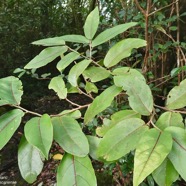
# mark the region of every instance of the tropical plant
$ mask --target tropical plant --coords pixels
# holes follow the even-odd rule
[[[186,150],[186,135],[182,115],[186,113],[184,109],[186,105],[186,80],[183,80],[179,85],[172,88],[168,94],[165,106],[154,105],[153,94],[141,70],[118,65],[123,59],[131,56],[133,49],[137,49],[146,46],[146,41],[138,38],[129,38],[121,40],[111,47],[106,54],[103,59],[95,60],[97,47],[138,24],[139,23],[133,22],[118,25],[108,29],[96,35],[99,23],[99,12],[97,7],[87,16],[84,26],[84,35],[67,35],[39,40],[32,43],[32,44],[46,47],[24,67],[27,70],[40,68],[50,63],[58,57],[61,57],[56,67],[59,72],[58,76],[53,77],[50,81],[48,88],[55,91],[60,100],[65,100],[75,107],[57,114],[48,115],[47,113],[41,114],[26,109],[21,106],[21,98],[23,94],[22,82],[18,78],[11,76],[0,79],[0,106],[8,105],[13,109],[0,116],[0,150],[5,146],[19,126],[24,115],[29,114],[34,116],[24,125],[24,134],[20,142],[18,152],[18,162],[20,171],[23,178],[29,183],[33,183],[41,172],[43,168],[43,161],[49,158],[53,140],[57,142],[63,151],[62,158],[57,170],[57,185],[80,185],[84,186],[88,185],[95,186],[97,183],[94,169],[91,162],[91,159],[106,163],[112,163],[117,161],[131,152],[134,156],[133,185],[136,186],[140,184],[151,174],[158,185],[170,185],[178,179],[179,175],[186,181],[186,174],[185,160]],[[92,100],[89,104],[81,105],[69,100],[68,95],[73,93],[78,94],[83,94]],[[116,103],[118,97],[122,97],[126,102],[121,108]],[[96,130],[90,129],[88,136],[85,130],[94,125],[96,120]],[[68,67],[70,70],[67,76],[63,71]],[[109,111],[109,107],[115,107],[110,115]],[[79,51],[80,47],[85,49],[86,52]],[[68,46],[68,42],[77,44]],[[161,114],[158,109],[165,111]],[[103,82],[107,79],[107,83]]]

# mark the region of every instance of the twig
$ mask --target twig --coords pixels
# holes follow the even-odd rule
[[[80,107],[82,106],[73,102],[67,98],[65,98],[66,101],[75,106]]]

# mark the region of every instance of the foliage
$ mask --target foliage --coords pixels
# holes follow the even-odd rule
[[[0,90],[0,106],[9,105],[12,110],[0,116],[0,150],[4,147],[17,129],[21,122],[21,118],[28,113],[37,116],[30,119],[24,126],[24,134],[21,140],[18,151],[18,158],[19,168],[23,178],[29,183],[33,183],[41,172],[43,167],[43,160],[50,158],[50,150],[53,140],[57,142],[63,151],[62,158],[57,171],[57,185],[97,185],[95,173],[92,163],[88,155],[93,159],[104,163],[111,164],[126,156],[130,153],[134,155],[133,186],[137,186],[147,179],[149,182],[151,173],[158,185],[166,184],[170,185],[177,180],[179,174],[186,182],[185,155],[186,144],[185,143],[186,135],[183,125],[183,119],[181,114],[186,114],[185,110],[175,110],[182,109],[186,106],[186,86],[185,84],[186,80],[182,80],[178,86],[174,86],[166,95],[166,104],[162,107],[155,104],[152,90],[147,82],[148,78],[144,77],[140,69],[120,66],[120,62],[131,56],[134,50],[139,48],[148,46],[149,42],[139,38],[127,38],[115,43],[106,53],[102,59],[96,60],[95,55],[100,45],[108,42],[122,32],[138,24],[135,22],[121,24],[102,32],[97,37],[96,34],[100,20],[97,6],[87,17],[83,28],[85,35],[67,35],[39,40],[32,43],[32,44],[46,47],[24,67],[27,69],[37,69],[51,63],[58,57],[60,58],[56,66],[59,74],[51,79],[48,88],[55,91],[60,100],[66,100],[74,106],[71,110],[56,114],[51,115],[45,114],[41,114],[27,110],[21,106],[21,98],[23,93],[21,80],[12,76],[0,79],[0,85],[4,88]],[[72,92],[72,88],[74,93],[83,94],[92,100],[89,104],[81,105],[75,103],[68,99],[68,95]],[[126,101],[124,107],[119,107],[116,102],[117,98],[122,96]],[[90,135],[87,136],[85,130],[89,128],[96,120],[97,125],[95,131],[89,130]],[[114,113],[107,114],[109,107],[115,107]],[[155,107],[168,111],[162,114]],[[78,43],[79,48],[74,45],[68,44],[67,42]],[[64,71],[68,67],[70,70],[67,76]],[[161,180],[156,179],[162,171]],[[148,65],[144,62],[142,70]],[[103,84],[99,89],[99,83]],[[105,84],[106,79],[109,83]],[[114,34],[108,35],[109,32]],[[7,91],[5,95],[3,91]],[[158,119],[154,116],[157,115]]]

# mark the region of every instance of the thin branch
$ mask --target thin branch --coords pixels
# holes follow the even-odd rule
[[[143,16],[146,16],[146,12],[140,5],[138,1],[139,0],[134,0],[136,5],[137,5],[138,9],[145,15]]]
[[[67,98],[65,98],[66,101],[75,106],[80,107],[82,106],[73,102]]]

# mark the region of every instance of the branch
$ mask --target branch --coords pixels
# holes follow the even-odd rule
[[[144,15],[145,16],[146,16],[146,12],[140,5],[138,1],[139,0],[134,0],[138,8]]]

